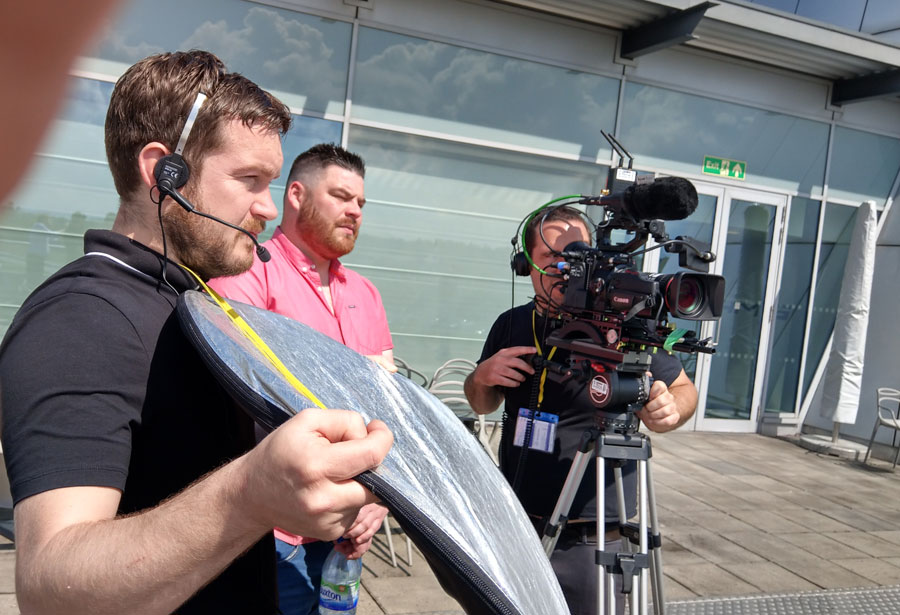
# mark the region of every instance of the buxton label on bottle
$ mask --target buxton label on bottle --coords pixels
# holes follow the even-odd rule
[[[349,611],[354,609],[357,604],[359,592],[359,580],[348,584],[335,584],[322,580],[320,588],[319,605],[333,611]]]

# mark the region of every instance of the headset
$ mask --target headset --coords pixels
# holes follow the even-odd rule
[[[179,139],[175,151],[162,157],[156,164],[153,172],[156,183],[155,187],[160,194],[160,204],[167,195],[188,212],[210,219],[242,233],[249,237],[254,244],[256,252],[262,262],[268,262],[271,258],[267,249],[261,245],[255,237],[247,230],[204,212],[199,211],[177,190],[186,184],[190,176],[190,170],[182,154],[191,131],[201,108],[207,99],[206,93],[198,92]]]
[[[516,276],[529,276],[533,268],[543,274],[546,273],[533,262],[526,246],[526,239],[525,234],[532,220],[541,215],[545,215],[550,212],[546,210],[550,207],[554,208],[579,204],[578,200],[569,199],[581,199],[580,195],[573,195],[552,200],[533,211],[520,222],[515,235],[510,239],[513,249],[510,258],[510,267]],[[594,223],[586,213],[579,211],[590,236]]]

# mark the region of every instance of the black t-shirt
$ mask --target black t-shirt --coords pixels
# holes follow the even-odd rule
[[[558,416],[556,439],[551,453],[528,449],[522,469],[518,469],[522,447],[512,445],[520,408],[535,410],[540,370],[533,376],[529,376],[519,387],[503,389],[505,398],[505,417],[500,447],[501,454],[500,467],[511,484],[518,470],[521,476],[517,494],[525,510],[532,515],[545,517],[553,512],[583,435],[595,424],[595,406],[588,398],[587,384],[584,379],[572,378],[562,383],[554,381],[548,373],[540,410]],[[535,331],[545,359],[551,351],[544,342],[552,324],[547,318],[537,316],[532,327],[533,302],[512,309],[500,315],[492,327],[484,346],[479,362],[486,360],[505,347],[535,345]],[[568,519],[596,519],[596,465],[593,450],[568,515]],[[681,374],[682,367],[678,359],[661,350],[652,356],[650,370],[655,378],[669,385]],[[636,506],[636,463],[626,461],[623,470],[627,515],[633,516]],[[613,473],[607,470],[605,498],[606,522],[618,520]],[[565,364],[570,352],[558,348],[552,356],[552,362]],[[624,412],[624,408],[606,407],[606,411]]]
[[[121,490],[120,515],[151,508],[254,445],[253,424],[216,382],[181,331],[175,312],[176,292],[161,280],[162,256],[122,235],[106,231],[88,231],[85,237],[85,256],[62,268],[31,294],[14,318],[0,348],[0,402],[2,406],[2,443],[14,502],[48,490],[72,486],[104,486]],[[277,604],[274,569],[274,546],[270,533],[179,609],[179,614],[221,612],[275,613]],[[180,293],[197,285],[184,270],[169,261],[166,272],[168,283]]]

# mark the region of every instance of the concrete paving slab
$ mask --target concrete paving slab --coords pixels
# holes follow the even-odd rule
[[[20,615],[20,611],[17,604],[15,596],[12,594],[0,594],[0,615]]]
[[[878,560],[870,558],[861,558],[859,559],[847,559],[835,560],[835,563],[853,572],[870,580],[879,585],[892,585],[900,583],[900,561],[895,564],[891,564],[883,560]]]
[[[794,572],[823,589],[832,589],[849,588],[870,587],[876,585],[873,581],[829,561],[826,565],[791,568]]]
[[[851,543],[840,542],[822,534],[808,532],[796,534],[781,534],[782,539],[817,556],[827,560],[860,558],[865,556],[866,554],[850,546]]]
[[[719,566],[712,564],[681,565],[675,569],[669,568],[665,573],[689,590],[700,596],[724,596],[743,595],[760,592],[760,590]]]
[[[378,579],[371,579],[365,584],[366,589],[378,605],[385,613],[396,614],[421,614],[439,612],[450,612],[465,615],[463,611],[456,601],[446,594],[434,577],[421,576],[417,577]]]
[[[776,534],[806,531],[805,527],[795,523],[782,515],[770,510],[760,509],[748,509],[750,510],[731,511],[732,515],[757,529],[765,531],[771,534]]]
[[[891,543],[900,544],[900,530],[889,530],[885,531],[876,531],[868,532],[881,539]]]
[[[686,549],[713,563],[731,563],[754,562],[763,561],[760,556],[717,534],[699,528],[690,532],[671,532],[668,538],[681,545]]]
[[[781,592],[815,590],[817,586],[779,565],[771,562],[758,562],[756,563],[723,564],[722,567],[739,578],[756,587],[759,592]]]
[[[781,536],[775,536],[759,531],[741,532],[731,534],[729,538],[737,544],[757,554],[762,558],[786,567],[807,566],[820,566],[828,564],[827,560],[822,559],[803,549],[783,540]]]
[[[849,532],[854,531],[852,527],[837,521],[814,510],[807,508],[791,511],[789,518],[796,523],[801,525],[814,532]]]
[[[853,532],[851,533],[826,533],[825,535],[876,558],[900,556],[900,545],[882,539],[875,535],[865,532]]]
[[[663,589],[666,602],[674,600],[686,600],[698,597],[698,595],[688,589],[667,575],[665,575]]]
[[[857,530],[868,532],[889,530],[894,529],[895,524],[889,522],[878,518],[862,511],[841,507],[839,508],[827,508],[819,509],[819,512],[835,520],[845,524]]]
[[[0,594],[15,593],[15,551],[2,551],[0,554]]]
[[[719,534],[727,535],[733,532],[747,531],[751,531],[755,528],[729,513],[718,510],[711,510],[709,511],[699,511],[690,516],[693,522],[709,531]]]

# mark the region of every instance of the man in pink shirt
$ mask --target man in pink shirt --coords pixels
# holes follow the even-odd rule
[[[342,265],[338,259],[352,251],[362,222],[365,165],[360,157],[332,144],[319,144],[297,157],[288,176],[282,221],[271,239],[264,243],[272,258],[265,264],[257,258],[249,270],[237,276],[214,279],[209,284],[225,297],[267,309],[295,319],[308,325],[394,371],[392,343],[385,312],[379,292],[368,279]],[[286,613],[316,614],[322,566],[332,544],[291,535],[276,528],[275,533],[278,556],[278,579],[281,610]],[[374,504],[362,508],[355,524],[337,547],[350,558],[358,558],[368,549],[387,512],[384,507]]]

